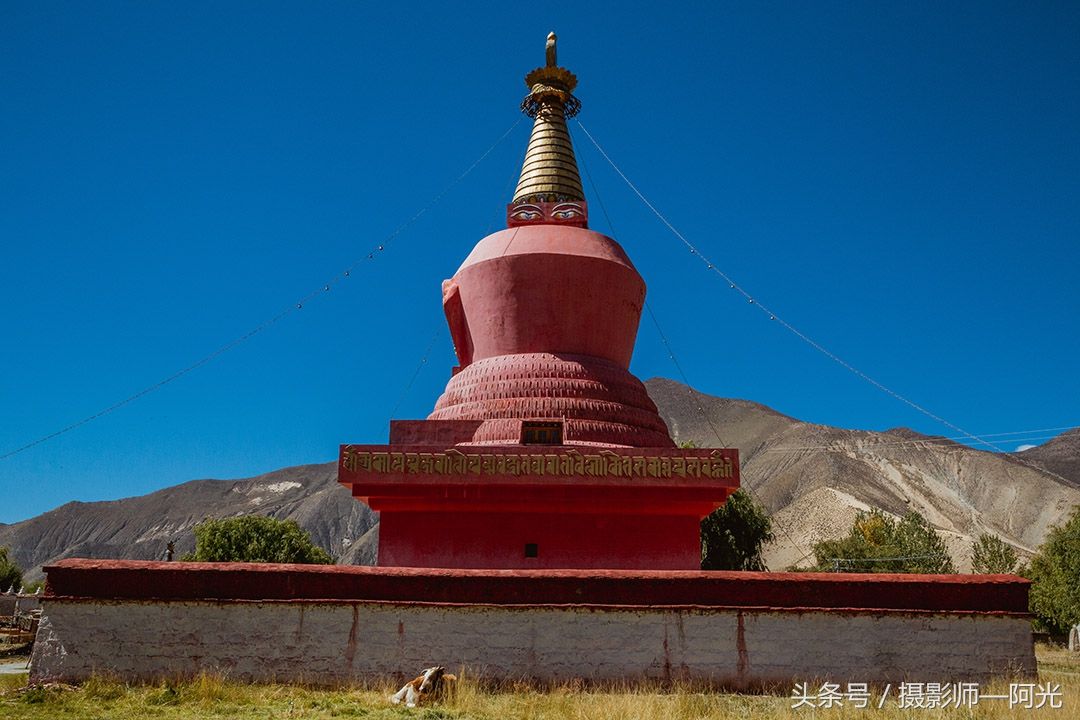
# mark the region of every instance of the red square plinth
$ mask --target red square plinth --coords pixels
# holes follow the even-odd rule
[[[699,522],[739,487],[738,458],[736,449],[696,449],[521,445],[489,446],[469,445],[342,445],[338,480],[351,488],[353,495],[380,513],[379,565],[454,568],[538,568],[697,569],[700,564]]]

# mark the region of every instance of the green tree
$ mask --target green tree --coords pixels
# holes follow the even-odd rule
[[[189,561],[222,562],[257,562],[323,564],[332,564],[333,560],[327,552],[313,543],[308,533],[302,530],[294,520],[284,521],[264,516],[241,516],[229,518],[204,520],[195,527],[196,547],[194,553],[187,554],[181,559]]]
[[[725,504],[706,517],[701,524],[701,535],[702,549],[701,566],[703,570],[744,570],[763,571],[767,569],[762,556],[763,545],[773,539],[771,522],[763,507],[756,503],[749,494],[740,489],[729,496]]]
[[[922,515],[913,511],[898,520],[878,509],[859,513],[847,535],[841,539],[820,542],[814,545],[816,564],[812,570],[823,571],[913,573],[952,573],[956,572],[943,540]]]
[[[1015,572],[1018,561],[1018,556],[1013,548],[996,536],[986,533],[982,533],[972,547],[972,569],[974,573],[993,574],[1006,574]]]
[[[1030,609],[1040,623],[1053,633],[1067,634],[1070,627],[1080,623],[1080,506],[1077,506],[1063,526],[1051,528],[1044,542],[1025,573],[1033,582],[1030,593]]]
[[[10,549],[6,546],[0,546],[0,592],[5,592],[10,589],[19,589],[22,582],[22,570],[14,561],[10,556]]]

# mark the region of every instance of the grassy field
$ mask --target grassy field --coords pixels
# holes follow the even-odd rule
[[[532,720],[567,718],[594,720],[652,718],[678,720],[792,717],[825,720],[847,718],[883,719],[914,718],[1080,718],[1080,660],[1064,650],[1039,646],[1040,683],[1060,684],[1061,709],[1010,707],[1007,700],[982,699],[971,709],[899,709],[895,690],[880,709],[875,708],[881,691],[872,691],[870,707],[861,710],[845,702],[844,707],[793,709],[790,695],[754,695],[641,688],[596,690],[568,687],[540,692],[526,688],[483,689],[464,678],[455,699],[440,705],[411,709],[390,705],[387,698],[396,688],[384,687],[327,690],[284,685],[245,685],[210,675],[177,684],[129,685],[106,677],[92,679],[77,688],[65,686],[26,687],[26,675],[0,675],[0,718],[71,719],[103,718],[128,720],[185,718],[199,720],[215,718],[354,718],[491,719],[525,718]],[[981,688],[982,694],[1009,694],[1007,682]]]

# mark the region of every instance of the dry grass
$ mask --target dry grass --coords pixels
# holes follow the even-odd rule
[[[1010,709],[1006,700],[984,700],[972,709],[899,710],[894,690],[883,709],[844,707],[827,709],[791,708],[790,689],[779,695],[748,695],[680,689],[631,688],[598,690],[569,686],[541,691],[520,686],[494,690],[463,677],[456,697],[443,705],[413,709],[390,705],[386,699],[396,688],[389,685],[341,690],[315,689],[292,685],[253,685],[231,682],[214,675],[203,675],[189,681],[154,685],[129,685],[114,677],[98,676],[77,687],[63,686],[25,688],[26,675],[0,676],[0,718],[156,720],[231,718],[366,718],[373,720],[396,718],[501,720],[510,719],[636,720],[643,717],[677,720],[718,719],[812,718],[816,720],[898,720],[902,718],[983,718],[997,720],[1040,717],[1057,718],[1080,717],[1080,658],[1060,649],[1039,646],[1040,683],[1060,683],[1064,706],[1060,709],[1029,710],[1019,707]],[[983,693],[1008,694],[1007,682],[982,688]]]

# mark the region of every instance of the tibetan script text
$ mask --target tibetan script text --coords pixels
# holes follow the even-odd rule
[[[519,475],[664,478],[672,477],[727,479],[735,477],[736,468],[733,459],[723,451],[717,450],[706,456],[643,456],[621,455],[614,452],[582,453],[572,450],[555,453],[502,453],[463,452],[452,448],[438,452],[404,452],[359,450],[347,446],[342,448],[341,467],[349,471],[382,474],[463,476],[515,476]]]

